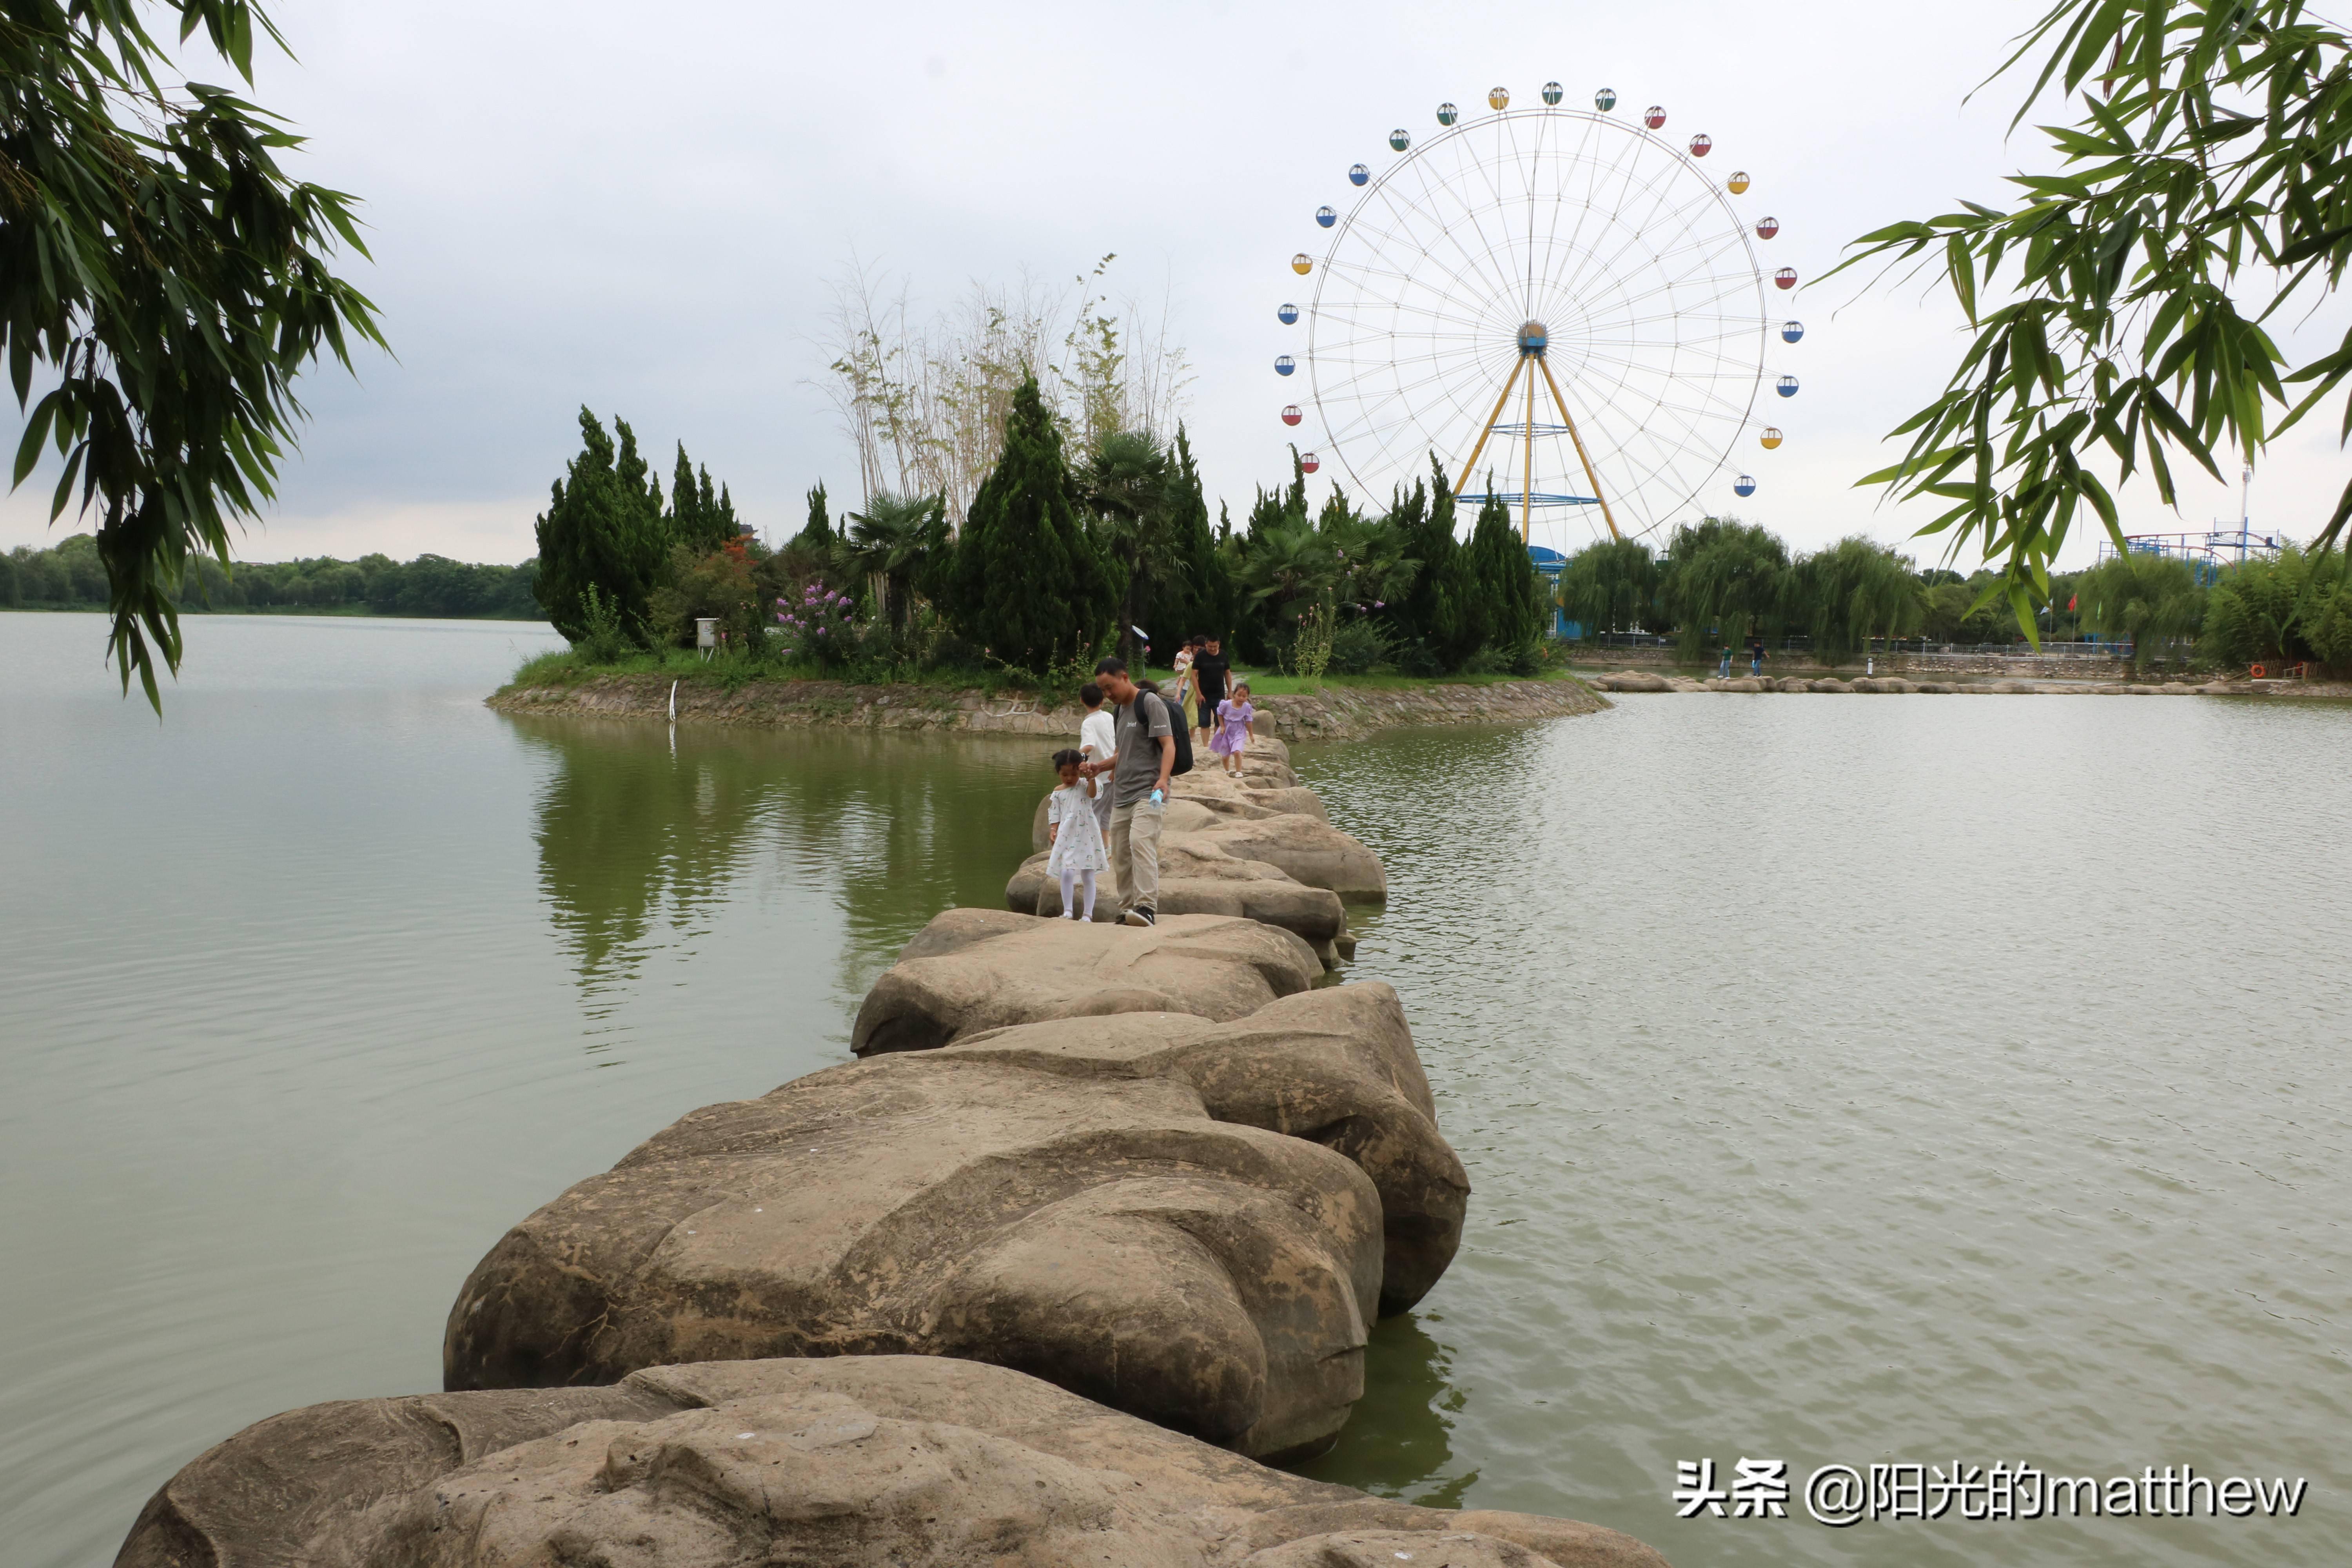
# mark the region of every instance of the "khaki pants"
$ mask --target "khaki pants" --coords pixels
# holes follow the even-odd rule
[[[1165,807],[1146,800],[1136,805],[1114,806],[1110,817],[1109,858],[1118,906],[1122,911],[1130,909],[1155,910],[1159,886],[1159,845]]]

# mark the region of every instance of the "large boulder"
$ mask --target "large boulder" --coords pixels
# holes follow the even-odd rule
[[[1388,896],[1385,871],[1377,856],[1361,841],[1313,816],[1293,813],[1257,818],[1223,817],[1192,831],[1164,830],[1161,842],[1163,864],[1173,849],[1207,858],[1219,855],[1271,864],[1306,886],[1328,889],[1348,901],[1381,901]]]
[[[1466,1199],[1467,1177],[1434,1127],[1427,1089],[1392,991],[1336,987],[1224,1027],[1164,1012],[998,1030],[955,1049],[845,1065],[794,1080],[761,1098],[695,1111],[517,1225],[476,1268],[450,1311],[444,1377],[450,1389],[606,1384],[639,1368],[677,1361],[916,1352],[1010,1364],[1173,1428],[1255,1455],[1299,1455],[1329,1444],[1361,1390],[1361,1346],[1380,1304],[1417,1300],[1451,1259]]]
[[[1150,929],[1035,918],[1002,910],[961,909],[944,911],[912,940],[870,990],[853,1024],[851,1047],[858,1055],[936,1048],[969,1032],[1053,1018],[1174,1010],[1221,1020],[1244,1016],[1276,998],[1306,989],[1323,973],[1323,963],[1304,940],[1279,927],[1236,916],[1171,914]]]
[[[1233,916],[1257,921],[1292,931],[1309,944],[1328,970],[1338,963],[1334,943],[1348,931],[1345,906],[1334,892],[1304,885],[1272,865],[1223,854],[1196,854],[1178,841],[1164,847],[1156,912],[1160,916],[1185,914]],[[1048,855],[1043,852],[1031,856],[1007,882],[1007,909],[1050,918],[1063,913],[1060,882],[1047,872]],[[1099,923],[1115,922],[1120,915],[1106,878],[1099,881],[1094,918]]]
[[[1666,692],[1675,689],[1667,679],[1659,673],[1628,670],[1598,676],[1591,684],[1611,692]]]
[[[343,1402],[302,1408],[257,1423],[191,1461],[154,1495],[129,1533],[116,1568],[490,1568],[494,1564],[572,1563],[687,1568],[824,1563],[829,1568],[1017,1563],[1025,1568],[1282,1568],[1420,1562],[1473,1568],[1667,1568],[1655,1551],[1612,1530],[1537,1515],[1425,1509],[1276,1471],[997,1366],[880,1355],[818,1361],[744,1361],[647,1369],[614,1386],[528,1394],[481,1392]]]
[[[1041,1024],[979,1034],[947,1049],[950,1056],[982,1057],[1111,1079],[1129,1076],[1175,1079],[1195,1089],[1211,1117],[1318,1142],[1347,1156],[1370,1177],[1381,1199],[1384,1236],[1381,1312],[1391,1315],[1414,1306],[1448,1268],[1458,1245],[1469,1188],[1465,1169],[1437,1129],[1433,1098],[1398,994],[1382,983],[1326,987],[1286,998],[1236,1022],[1177,1028],[1157,1015]]]

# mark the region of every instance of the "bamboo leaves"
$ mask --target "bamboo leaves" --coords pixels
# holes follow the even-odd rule
[[[155,661],[176,670],[181,650],[175,596],[195,560],[229,561],[227,523],[272,496],[277,465],[302,413],[291,380],[322,353],[349,367],[352,340],[383,343],[373,303],[328,270],[326,257],[339,244],[364,255],[349,195],[289,179],[274,156],[302,142],[266,111],[224,89],[191,82],[168,91],[155,74],[165,58],[129,0],[16,0],[0,29],[0,331],[20,408],[33,400],[37,368],[57,378],[29,410],[11,473],[20,485],[48,449],[64,459],[51,516],[76,503],[99,516],[97,545],[110,581],[110,648],[126,690],[133,673],[160,711]],[[184,41],[202,26],[214,48],[248,81],[256,31],[284,44],[251,0],[176,0]]]
[[[1948,503],[1925,529],[2005,561],[2005,580],[2029,637],[2034,634],[2030,607],[2071,524],[2086,506],[2119,541],[2115,500],[2083,459],[2104,448],[2126,482],[2144,467],[2163,502],[2175,504],[2179,455],[2219,479],[2221,452],[2232,447],[2246,459],[2343,386],[2352,369],[2352,342],[2294,366],[2265,325],[2306,282],[2332,289],[2352,259],[2352,39],[2291,0],[2203,5],[2186,0],[2060,0],[2022,36],[2002,72],[2045,50],[2027,107],[2053,81],[2079,99],[2079,122],[2042,128],[2063,167],[2013,177],[2021,196],[2008,210],[1964,202],[1962,212],[1883,226],[1857,239],[1846,263],[1935,264],[1974,333],[1943,395],[1891,433],[1910,442],[1905,459],[1862,479],[1898,497]],[[2350,485],[2321,536],[2332,542],[2352,512]],[[2352,398],[2347,398],[2339,436],[2352,439]]]

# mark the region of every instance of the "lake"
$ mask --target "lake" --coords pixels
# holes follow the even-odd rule
[[[2352,869],[2339,814],[2352,764],[2352,711],[2218,700],[1662,697],[1526,730],[1412,731],[1297,755],[1339,821],[1387,859],[1392,903],[1363,917],[1354,977],[1398,985],[1475,1193],[1461,1258],[1418,1311],[1377,1331],[1369,1396],[1318,1475],[1423,1501],[1560,1513],[1628,1529],[1686,1568],[1756,1563],[2338,1564],[2352,1558],[2352,1176],[2343,947]],[[995,904],[1048,776],[1036,742],[698,730],[498,716],[479,698],[553,634],[518,624],[199,617],[163,721],[114,694],[95,616],[0,615],[0,1563],[107,1563],[141,1502],[177,1465],[250,1420],[306,1402],[437,1388],[442,1321],[460,1279],[509,1224],[686,1110],[844,1060],[850,1013],[900,942],[949,903]],[[2101,1477],[2186,1463],[2201,1474],[2310,1478],[2299,1518],[1861,1523],[1675,1518],[1676,1461],[1783,1458],[1796,1480],[1827,1463],[2014,1464]]]

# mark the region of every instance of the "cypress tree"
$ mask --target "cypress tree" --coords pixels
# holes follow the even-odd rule
[[[1168,529],[1177,568],[1176,580],[1163,584],[1156,596],[1152,618],[1146,622],[1156,647],[1171,650],[1188,635],[1213,630],[1223,636],[1231,631],[1223,619],[1230,615],[1233,590],[1208,520],[1201,480],[1185,428],[1180,423],[1173,451],[1176,461],[1170,481]]]
[[[1474,651],[1482,646],[1506,657],[1516,656],[1531,647],[1540,628],[1538,595],[1531,591],[1535,575],[1527,550],[1511,521],[1507,504],[1493,496],[1490,476],[1488,499],[1481,507],[1467,552],[1472,584],[1465,637]]]
[[[821,479],[807,494],[807,522],[793,542],[806,545],[822,555],[830,555],[835,541],[835,534],[829,519],[825,487]]]
[[[1041,672],[1055,659],[1084,654],[1098,642],[1115,605],[1114,584],[1077,514],[1059,430],[1045,407],[1034,373],[1015,390],[1001,457],[971,504],[948,581],[947,612],[961,635],[1008,665]]]
[[[550,510],[536,519],[540,566],[533,591],[551,623],[569,639],[577,643],[587,631],[581,595],[590,585],[618,608],[625,627],[642,626],[651,587],[664,562],[667,534],[657,483],[650,479],[627,423],[614,419],[622,438],[618,448],[591,411],[583,406],[578,416],[584,447],[567,466],[567,477],[553,481]]]
[[[730,500],[721,490],[716,493],[706,466],[698,470],[691,464],[681,442],[677,447],[673,479],[671,507],[666,521],[670,542],[686,545],[698,555],[709,554],[738,537],[739,528]]]
[[[1406,637],[1419,647],[1420,661],[1433,674],[1455,669],[1478,647],[1468,611],[1476,588],[1465,551],[1455,537],[1455,500],[1453,486],[1433,457],[1433,474],[1424,511],[1422,487],[1418,484],[1398,524],[1407,536],[1406,553],[1423,563],[1398,621]]]

